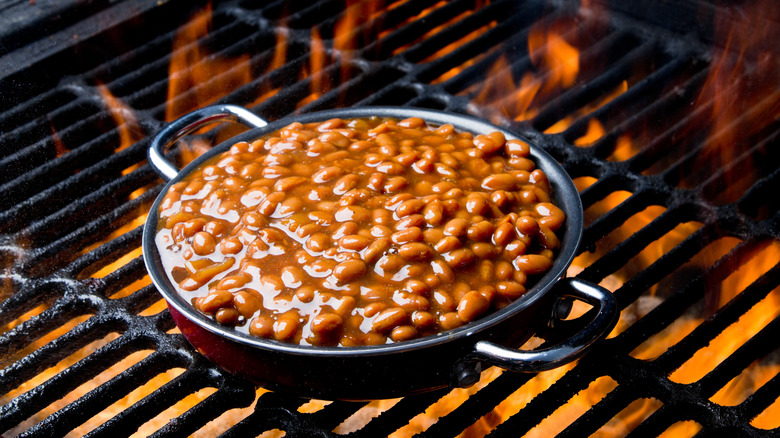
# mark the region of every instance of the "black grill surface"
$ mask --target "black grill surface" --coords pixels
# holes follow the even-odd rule
[[[780,197],[780,98],[777,16],[751,3],[709,5],[683,1],[665,2],[657,9],[596,2],[432,1],[214,2],[127,0],[112,1],[0,0],[0,259],[0,432],[5,436],[113,436],[138,435],[311,436],[457,436],[588,435],[777,436],[780,389],[778,354],[780,321]],[[147,275],[140,254],[143,218],[163,184],[144,160],[149,140],[169,118],[215,102],[240,104],[273,121],[291,113],[358,105],[406,105],[477,115],[526,135],[556,157],[580,186],[587,220],[582,248],[570,274],[608,287],[623,309],[617,330],[574,365],[535,376],[486,370],[480,383],[469,390],[439,391],[386,402],[318,402],[266,391],[211,365],[182,338]],[[540,33],[559,36],[578,52],[579,69],[573,82],[553,85],[560,69],[540,61],[547,50],[528,46]],[[207,69],[204,78],[174,89],[168,78],[176,57],[193,48],[206,54],[187,68]],[[734,24],[760,40],[755,44],[723,28]],[[195,40],[181,44],[182,29],[195,32]],[[542,341],[553,342],[557,336],[541,334]]]

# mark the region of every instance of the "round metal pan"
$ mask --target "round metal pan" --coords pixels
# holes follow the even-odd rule
[[[295,122],[307,123],[337,118],[357,118],[375,116],[398,118],[419,117],[434,125],[451,124],[457,129],[477,134],[501,131],[507,139],[520,138],[517,134],[476,118],[447,112],[404,107],[360,107],[325,111],[294,116],[270,124],[242,107],[219,105],[195,111],[169,124],[155,138],[149,147],[149,162],[168,183],[153,204],[144,228],[143,253],[145,264],[153,282],[167,302],[171,314],[183,334],[198,351],[229,372],[239,374],[269,389],[286,391],[300,396],[326,399],[361,400],[399,397],[448,386],[465,387],[475,383],[484,365],[494,365],[517,372],[537,372],[554,368],[574,360],[586,352],[591,345],[606,336],[615,324],[618,310],[614,297],[605,289],[578,279],[565,278],[565,272],[575,256],[583,231],[583,212],[578,192],[570,177],[554,158],[531,143],[531,158],[547,175],[553,189],[554,201],[566,214],[560,249],[551,269],[521,297],[506,307],[469,324],[434,336],[379,346],[351,347],[322,347],[294,345],[251,336],[221,325],[199,312],[181,296],[165,274],[155,242],[159,205],[169,187],[184,177],[205,160],[228,149],[236,142],[250,141]],[[253,129],[215,147],[180,170],[165,158],[165,149],[181,137],[207,124],[228,120],[244,123]],[[526,340],[560,316],[561,301],[582,300],[594,307],[593,316],[579,332],[552,347],[530,351],[517,350]]]

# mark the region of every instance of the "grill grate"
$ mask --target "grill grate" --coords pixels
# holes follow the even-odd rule
[[[207,33],[194,26],[205,2],[127,0],[111,2],[2,2],[0,72],[0,166],[0,255],[4,265],[0,298],[0,431],[23,436],[113,436],[139,430],[141,435],[203,435],[246,436],[282,430],[288,436],[385,436],[391,433],[433,436],[518,436],[528,433],[567,436],[655,435],[675,431],[683,435],[756,436],[776,433],[780,386],[777,333],[780,304],[780,205],[773,192],[779,176],[780,85],[760,69],[776,61],[758,57],[728,87],[740,99],[725,109],[709,90],[720,66],[735,59],[699,41],[719,41],[712,29],[690,19],[694,3],[675,2],[685,14],[668,5],[649,17],[637,5],[609,11],[596,1],[590,10],[565,2],[464,1],[269,2],[225,1],[214,5]],[[480,386],[467,390],[438,391],[393,401],[319,403],[261,390],[212,366],[183,340],[146,275],[140,254],[141,223],[162,185],[144,161],[149,139],[171,117],[217,101],[244,105],[267,118],[348,105],[407,105],[480,115],[528,136],[559,159],[581,189],[587,222],[581,251],[570,274],[610,287],[624,311],[616,332],[573,366],[537,375],[485,372]],[[540,28],[577,47],[580,69],[573,84],[548,87],[560,72],[539,62],[553,42],[533,47]],[[171,65],[195,49],[208,53],[191,67],[207,69],[206,79],[169,96]],[[758,379],[732,402],[724,394],[751,379]],[[739,19],[732,9],[703,5],[706,19],[722,10]],[[179,46],[182,28],[196,33],[196,40]],[[724,123],[712,119],[712,112],[736,115]],[[747,330],[747,335],[728,346],[726,337]],[[344,24],[357,15],[363,19],[344,33]],[[695,23],[699,36],[681,35]],[[748,330],[739,323],[766,320]],[[555,327],[560,336],[577,327]],[[217,69],[219,59],[229,59],[228,67]],[[718,156],[719,140],[730,145]],[[722,352],[723,360],[705,358]]]

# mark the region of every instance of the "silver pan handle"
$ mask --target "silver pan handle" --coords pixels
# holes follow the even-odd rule
[[[171,180],[179,173],[180,169],[165,157],[165,153],[171,145],[184,136],[208,124],[229,121],[241,123],[253,128],[265,127],[269,123],[243,107],[224,104],[222,105],[215,105],[196,110],[183,116],[164,127],[154,138],[149,147],[147,154],[149,163],[153,168],[166,182]]]
[[[555,287],[563,289],[560,295],[581,300],[596,307],[596,313],[592,320],[580,331],[559,344],[546,348],[529,351],[525,351],[509,348],[487,341],[478,341],[471,352],[456,366],[452,377],[454,386],[467,387],[475,383],[479,378],[479,363],[483,362],[516,372],[539,372],[553,369],[573,361],[583,355],[593,344],[607,335],[616,324],[619,312],[617,303],[611,292],[604,288],[576,278],[564,278]]]

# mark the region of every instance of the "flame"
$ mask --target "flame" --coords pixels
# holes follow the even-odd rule
[[[535,65],[541,65],[546,67],[548,71],[548,76],[541,90],[543,93],[552,91],[556,87],[570,88],[574,84],[579,72],[579,51],[564,40],[562,36],[553,32],[544,32],[540,26],[534,26],[529,34],[528,43],[530,56]]]
[[[311,81],[311,96],[316,99],[324,92],[331,87],[327,77],[323,72],[328,63],[326,48],[318,29],[316,27],[312,29],[311,40],[311,51],[310,62],[312,74]]]
[[[780,289],[776,289],[742,316],[736,323],[730,326],[713,339],[708,346],[698,351],[670,376],[671,380],[680,383],[692,383],[700,379],[773,320],[780,315]],[[772,242],[769,246],[752,257],[750,264],[739,268],[723,282],[720,288],[719,307],[725,304],[755,281],[761,275],[780,262],[780,242]],[[716,399],[723,403],[729,403],[728,394],[733,394],[734,390],[722,393]]]
[[[212,10],[210,2],[207,7],[197,13],[189,23],[181,28],[175,35],[169,69],[169,84],[165,119],[171,121],[200,107],[212,103],[251,81],[252,75],[249,55],[242,55],[236,58],[227,58],[209,53],[205,48],[201,47],[201,43],[207,36],[212,24]],[[276,56],[280,56],[285,52],[277,47]]]
[[[780,118],[780,76],[776,75],[780,67],[780,60],[777,56],[774,42],[780,40],[780,30],[772,20],[767,18],[775,15],[776,3],[769,1],[746,2],[740,12],[745,16],[738,20],[724,16],[715,17],[715,37],[724,48],[715,53],[707,79],[696,102],[697,107],[708,108],[711,113],[709,135],[702,152],[694,164],[695,167],[715,171],[738,161],[746,148],[737,146],[752,141],[751,137],[759,133]],[[724,175],[727,180],[724,190],[731,191],[727,196],[737,200],[742,193],[741,186],[733,183],[743,178],[753,182],[758,177],[754,170],[761,167],[756,163],[748,163],[740,171]]]
[[[588,128],[586,133],[581,137],[575,140],[574,143],[577,146],[584,146],[592,144],[603,136],[605,132],[605,130],[603,126],[599,120],[595,118],[591,118],[588,122]]]
[[[54,145],[55,153],[55,157],[59,157],[63,155],[68,152],[68,149],[62,141],[58,132],[50,121],[50,127],[52,135],[51,136]]]
[[[143,138],[136,116],[133,110],[123,102],[114,96],[105,84],[99,84],[98,89],[102,99],[112,118],[116,124],[119,137],[119,145],[115,150],[116,153],[128,147]]]

